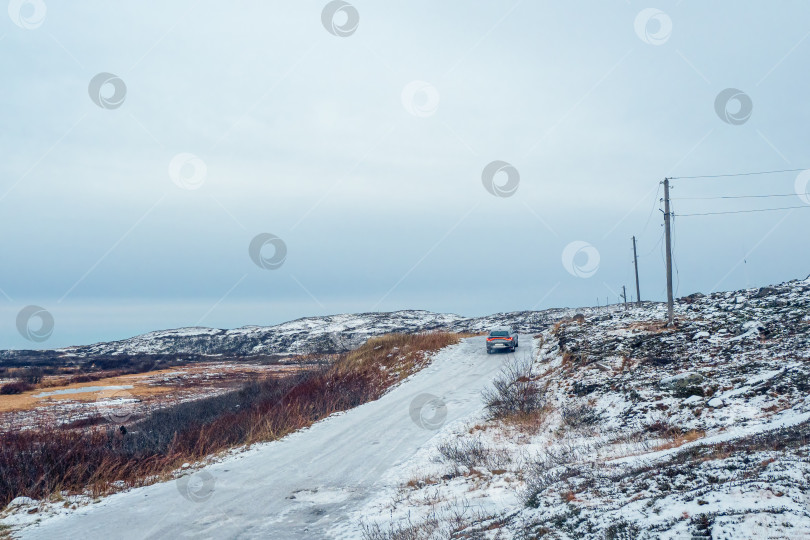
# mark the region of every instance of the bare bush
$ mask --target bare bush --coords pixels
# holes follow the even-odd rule
[[[506,448],[498,448],[490,450],[486,465],[491,470],[504,470],[509,465],[515,462],[511,451]]]
[[[22,380],[27,383],[33,385],[39,384],[42,380],[44,373],[42,368],[38,367],[29,367],[23,372]]]
[[[470,470],[476,467],[485,465],[490,455],[490,449],[486,447],[479,438],[464,437],[451,439],[444,441],[437,447],[440,461],[446,463],[456,466],[463,466]]]
[[[538,411],[545,406],[545,393],[533,371],[533,361],[529,356],[506,363],[501,372],[495,379],[492,387],[484,390],[483,397],[487,411],[492,418],[499,419],[519,415],[527,415]]]
[[[523,497],[525,506],[532,508],[537,508],[541,506],[544,498],[552,492],[558,492],[567,502],[571,502],[575,493],[595,486],[604,475],[600,469],[592,464],[572,463],[552,468],[544,468],[537,463],[531,476],[527,479]]]
[[[364,523],[362,527],[363,540],[425,540],[463,538],[482,538],[489,537],[486,532],[499,528],[505,523],[505,519],[472,507],[468,500],[450,502],[440,507],[433,505],[428,514],[416,522],[409,513],[407,517],[395,521],[393,516],[387,525],[376,523],[372,524]]]
[[[570,441],[561,443],[555,447],[549,448],[539,453],[531,460],[526,477],[526,485],[523,495],[524,505],[535,508],[540,504],[546,490],[574,478],[586,479],[592,478],[595,473],[594,464],[580,463],[582,456],[591,455],[595,449],[592,445],[583,445]]]
[[[33,385],[24,381],[20,380],[2,385],[0,388],[0,395],[6,395],[19,394],[34,389]]]
[[[552,468],[568,464],[576,460],[578,455],[577,450],[571,445],[560,444],[558,448],[549,448],[536,457],[533,464],[533,469],[539,472],[546,471]]]
[[[641,529],[636,525],[623,519],[610,525],[605,532],[605,536],[606,540],[632,540],[639,537],[641,533]]]
[[[364,540],[428,540],[435,538],[435,534],[440,527],[440,523],[437,517],[433,514],[427,518],[415,524],[410,516],[404,521],[397,523],[391,522],[386,525],[376,523],[372,524],[364,524],[362,533]]]
[[[601,415],[594,408],[584,404],[575,405],[571,404],[566,404],[561,407],[560,411],[563,424],[575,429],[579,428],[592,426],[598,424],[601,420]]]

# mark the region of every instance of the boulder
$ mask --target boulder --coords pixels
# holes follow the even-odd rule
[[[23,496],[19,496],[10,501],[6,508],[8,509],[17,508],[28,506],[37,506],[39,502],[32,498]]]
[[[752,298],[763,298],[777,293],[776,289],[772,287],[763,287],[758,289],[756,293],[753,294]]]

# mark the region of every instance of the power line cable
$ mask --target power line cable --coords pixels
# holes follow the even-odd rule
[[[648,256],[661,246],[664,238],[664,231],[662,230],[658,240],[648,252],[643,254],[638,257],[641,258]]]
[[[675,217],[686,217],[737,214],[810,208],[810,204],[806,205],[770,208],[710,212],[678,214],[670,207],[669,214],[672,224],[672,242],[676,244]],[[668,186],[670,180],[680,179],[723,178],[785,173],[791,172],[810,171],[807,167],[798,169],[785,169],[765,171],[756,171],[710,175],[701,175],[674,177],[665,178],[662,183]],[[673,200],[710,200],[733,199],[764,199],[768,198],[802,196],[798,193],[790,194],[774,194],[729,196],[669,198],[669,203]],[[673,253],[670,264],[674,264],[677,282],[676,291],[678,291],[680,283],[678,264]],[[664,245],[660,241],[662,259],[664,259]],[[644,228],[645,231],[651,217],[652,211]]]
[[[797,169],[789,169],[765,171],[746,172],[738,173],[721,174],[711,175],[679,176],[681,177],[669,177],[669,180],[682,179],[716,178],[746,176],[769,174],[773,174],[791,172],[798,172],[808,170],[808,168],[801,168]]]
[[[731,211],[713,212],[699,213],[677,214],[678,217],[684,217],[701,216],[716,215],[731,214],[748,213],[774,211],[797,209],[810,209],[810,205],[803,205],[799,206],[795,206],[775,208],[756,209]]]
[[[656,207],[657,202],[660,209],[660,203],[659,194],[661,186],[661,183],[659,182],[653,202],[653,205],[641,233],[637,236],[643,236],[644,232],[646,231],[649,224],[652,216]]]
[[[790,194],[779,194],[757,195],[728,196],[700,197],[682,197],[672,198],[669,200],[705,200],[728,199],[736,199],[759,198],[784,197],[795,197],[800,195],[796,193],[792,193]]]

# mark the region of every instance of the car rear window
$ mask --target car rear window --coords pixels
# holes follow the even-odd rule
[[[509,332],[507,331],[491,331],[490,334],[491,337],[509,337]]]

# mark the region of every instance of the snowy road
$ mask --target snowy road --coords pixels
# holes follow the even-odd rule
[[[330,418],[280,441],[264,444],[203,469],[185,483],[174,481],[150,486],[111,496],[98,503],[67,514],[46,518],[39,524],[22,531],[22,538],[119,538],[134,539],[157,538],[329,538],[329,530],[337,526],[383,485],[378,480],[387,470],[407,460],[441,431],[421,427],[412,419],[411,408],[414,399],[425,393],[440,397],[446,408],[445,426],[481,411],[481,390],[490,382],[510,353],[486,355],[484,337],[474,337],[439,352],[429,366],[379,400]],[[532,341],[529,335],[521,337],[517,355],[529,354]],[[428,422],[445,411],[427,406],[422,418]]]

